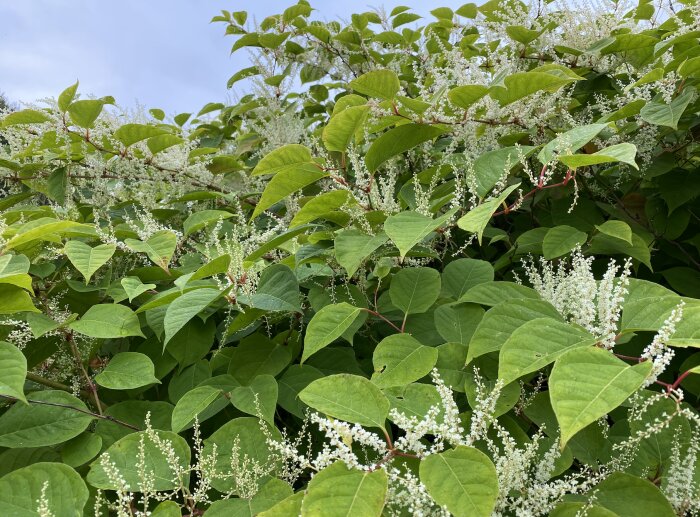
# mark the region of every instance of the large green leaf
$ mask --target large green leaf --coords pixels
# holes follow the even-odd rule
[[[389,216],[384,223],[384,230],[398,248],[402,258],[417,244],[424,240],[428,235],[443,225],[452,218],[456,210],[450,210],[445,214],[435,219],[428,217],[416,212],[410,211],[405,211]]]
[[[312,517],[347,517],[351,516],[380,517],[384,506],[388,487],[387,473],[381,468],[371,472],[349,468],[342,462],[338,461],[314,475],[309,484],[301,505],[301,515]]]
[[[334,243],[334,248],[336,259],[341,266],[345,268],[349,277],[353,276],[364,260],[388,240],[388,236],[382,232],[375,235],[368,235],[359,230],[353,229],[344,229],[337,233]]]
[[[311,151],[305,146],[298,144],[288,144],[272,151],[263,157],[252,171],[252,175],[274,174],[286,170],[299,167],[308,164],[312,163]]]
[[[510,336],[501,347],[499,359],[499,378],[508,384],[528,373],[537,371],[552,363],[561,355],[575,348],[588,347],[596,343],[597,339],[589,333],[578,327],[552,318],[537,318],[526,322],[514,330]]]
[[[506,147],[487,152],[480,155],[474,162],[474,171],[476,183],[475,187],[478,195],[482,198],[489,194],[494,187],[498,182],[503,180],[511,170],[517,166],[523,158],[527,157],[535,148],[531,146],[519,146],[515,147]]]
[[[34,305],[30,296],[25,290],[18,286],[10,284],[6,284],[0,283],[0,315],[7,314],[14,314],[20,312],[40,312]]]
[[[425,142],[432,140],[446,132],[448,130],[441,126],[410,123],[389,130],[374,141],[365,155],[365,163],[370,173],[375,172],[384,162],[397,155],[413,148]]]
[[[357,201],[351,192],[346,190],[332,190],[310,198],[296,213],[290,223],[290,228],[294,228],[300,225],[306,224],[321,218],[334,218],[331,220],[336,221],[336,217],[348,216],[338,212],[343,206],[357,206]]]
[[[93,419],[84,403],[72,395],[63,391],[53,390],[33,392],[26,397],[30,404],[15,404],[8,410],[0,416],[0,447],[38,447],[58,444],[66,441],[82,433],[86,429]]]
[[[189,426],[194,420],[196,416],[204,411],[218,398],[223,395],[222,390],[210,385],[204,385],[195,388],[189,391],[179,399],[173,411],[172,415],[171,426],[173,431],[178,433]]]
[[[575,80],[571,78],[558,76],[544,72],[530,71],[528,72],[515,72],[505,77],[503,86],[499,85],[492,87],[489,91],[489,95],[498,101],[502,106],[510,104],[520,99],[542,90],[553,92]]]
[[[114,443],[93,462],[87,475],[87,482],[94,487],[104,490],[120,490],[124,489],[110,472],[116,468],[131,492],[145,492],[149,485],[144,486],[144,473],[152,484],[150,490],[163,491],[177,489],[182,482],[187,486],[189,474],[185,473],[179,476],[173,470],[173,465],[183,472],[186,472],[190,464],[190,448],[185,439],[172,432],[156,430],[131,433]],[[170,457],[169,450],[173,453]]]
[[[96,271],[110,260],[116,250],[115,244],[103,244],[93,247],[81,241],[71,240],[66,243],[64,247],[64,252],[75,268],[84,276],[86,284],[89,283],[91,277]]]
[[[5,116],[2,120],[2,127],[8,127],[14,125],[38,124],[50,121],[51,119],[48,114],[42,111],[31,109],[26,109],[24,110],[15,111]]]
[[[173,301],[167,308],[163,322],[165,333],[164,345],[166,345],[173,337],[180,330],[193,318],[222,295],[224,293],[216,289],[205,288],[187,292]]]
[[[353,306],[345,302],[328,305],[319,310],[312,318],[307,327],[304,342],[304,349],[301,361],[303,363],[312,355],[328,345],[341,336],[352,325],[356,318],[360,315],[361,309]]]
[[[90,128],[94,123],[102,112],[105,102],[100,99],[88,99],[75,101],[69,106],[67,110],[73,123],[83,128]]]
[[[596,503],[612,512],[619,517],[636,517],[640,515],[652,515],[656,517],[673,517],[677,515],[670,503],[658,488],[650,481],[622,472],[614,472],[597,485],[594,490]],[[686,482],[692,482],[689,478]]]
[[[203,210],[194,213],[185,220],[183,224],[184,236],[187,236],[197,232],[210,225],[229,218],[234,217],[233,213],[221,210]]]
[[[568,253],[575,248],[586,242],[587,238],[587,234],[567,225],[560,225],[548,230],[544,237],[542,244],[543,255],[545,259],[550,260],[557,258]]]
[[[331,417],[339,419],[369,427],[378,427],[384,429],[385,422],[389,411],[389,401],[379,388],[363,377],[349,374],[338,374],[321,378],[312,382],[299,394],[299,398],[310,407]]]
[[[284,169],[276,173],[270,180],[267,185],[254,209],[251,219],[255,219],[259,215],[276,203],[284,199],[291,194],[327,176],[329,174],[312,164]]]
[[[323,130],[322,137],[324,144],[328,150],[333,151],[345,152],[353,138],[361,128],[369,113],[370,107],[365,104],[360,106],[352,106],[334,115]]]
[[[0,506],[4,515],[15,517],[43,517],[49,515],[59,517],[81,517],[89,495],[88,490],[80,475],[69,466],[58,463],[39,462],[13,471],[0,479]],[[48,513],[39,513],[40,501],[44,503]]]
[[[462,217],[457,221],[457,225],[462,229],[469,232],[477,234],[478,243],[481,243],[483,233],[493,214],[511,193],[517,189],[520,185],[519,183],[506,188],[498,197],[482,203]]]
[[[400,85],[398,77],[395,72],[388,70],[375,70],[366,73],[350,82],[349,86],[356,92],[372,97],[376,97],[389,100],[394,98],[400,89]]]
[[[556,155],[569,155],[582,147],[598,135],[603,129],[607,127],[607,124],[591,124],[589,125],[579,126],[572,129],[561,134],[544,146],[538,155],[538,160],[544,164],[549,163]]]
[[[488,92],[488,87],[481,85],[462,85],[464,86],[459,86],[452,89],[448,92],[448,99],[457,106],[466,109],[484,97]]]
[[[150,358],[144,354],[136,352],[120,352],[112,357],[107,365],[99,374],[95,376],[95,382],[104,387],[117,390],[129,389],[133,389],[152,384],[161,383],[155,376],[155,370],[154,365]]]
[[[132,239],[125,239],[125,244],[135,252],[141,252],[146,254],[152,262],[167,271],[170,262],[177,246],[177,236],[172,232],[168,230],[162,230],[155,233],[144,241]]]
[[[637,169],[639,169],[635,161],[637,150],[635,145],[630,143],[623,143],[607,147],[601,150],[591,154],[572,154],[559,156],[558,160],[563,163],[571,169],[605,163],[625,163]]]
[[[457,517],[487,517],[491,515],[494,509],[498,495],[498,480],[495,466],[485,454],[472,447],[458,446],[457,448],[436,454],[432,454],[423,459],[420,464],[420,480],[436,503],[447,508],[451,514]]]
[[[118,338],[132,336],[137,336],[144,337],[140,325],[138,317],[129,307],[119,304],[98,304],[90,307],[80,319],[69,324],[70,328],[75,331],[88,336],[96,338]]]
[[[280,439],[280,432],[274,427],[264,428],[265,424],[252,417],[244,417],[231,420],[220,427],[204,441],[203,453],[207,458],[214,454],[214,465],[218,472],[230,472],[232,464],[236,468],[250,468],[252,462],[264,468],[276,465],[268,441],[268,436],[276,440]],[[239,491],[239,480],[233,476],[222,478],[216,478],[211,481],[212,487],[220,492],[226,492],[230,491],[236,495]],[[267,478],[263,477],[253,480],[259,487]]]
[[[382,389],[397,386],[404,386],[420,379],[430,373],[439,358],[437,348],[425,346],[408,334],[394,334],[383,339],[376,347],[373,354],[373,363],[375,372],[371,381]]]
[[[443,270],[442,275],[442,293],[458,301],[469,289],[479,284],[493,281],[494,277],[494,270],[492,265],[487,261],[468,258],[461,258],[453,261],[447,264]]]
[[[440,295],[441,287],[440,273],[435,269],[424,267],[401,269],[393,278],[389,290],[389,294],[393,305],[402,311],[406,315],[426,312],[435,302]]]
[[[256,376],[248,385],[236,387],[230,394],[231,403],[242,412],[261,418],[269,423],[273,426],[278,396],[278,385],[275,379],[272,375],[263,374]]]
[[[473,335],[468,350],[467,363],[482,355],[500,350],[503,345],[515,330],[530,320],[545,317],[563,321],[561,317],[553,306],[547,302],[528,298],[522,299],[510,299],[496,305],[485,314]]]
[[[595,347],[586,347],[571,350],[557,359],[549,379],[550,396],[552,405],[561,429],[560,444],[562,448],[576,433],[616,408],[641,387],[644,381],[651,371],[651,363],[647,361],[632,366],[617,358],[609,351]]]
[[[250,299],[250,303],[252,307],[269,311],[280,311],[301,312],[299,287],[296,276],[292,270],[287,266],[282,264],[275,264],[265,269],[260,277],[257,289],[255,293]]]
[[[641,118],[647,122],[652,124],[670,127],[676,130],[679,121],[683,113],[695,95],[695,91],[691,88],[687,88],[669,103],[657,101],[649,102],[641,109],[640,114]]]
[[[2,372],[0,379],[0,395],[6,395],[26,401],[24,393],[24,384],[27,371],[27,361],[25,355],[14,345],[0,340],[0,372]]]

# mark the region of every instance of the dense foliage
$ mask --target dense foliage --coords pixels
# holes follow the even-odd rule
[[[225,516],[639,516],[699,515],[700,509],[700,209],[700,100],[700,9],[697,2],[594,5],[492,0],[484,4],[435,9],[425,22],[407,8],[357,14],[347,23],[317,21],[304,1],[251,27],[244,12],[224,12],[215,18],[235,40],[232,51],[251,50],[252,65],[231,77],[250,91],[234,105],[208,104],[196,115],[120,112],[111,97],[82,97],[74,84],[52,101],[5,114],[0,127],[0,503],[3,515],[55,517],[84,515]]]

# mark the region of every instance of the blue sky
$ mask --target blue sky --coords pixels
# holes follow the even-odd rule
[[[160,107],[170,114],[197,110],[207,102],[225,101],[230,94],[225,83],[236,70],[248,66],[245,50],[229,56],[233,36],[224,37],[224,24],[210,24],[209,20],[222,9],[249,11],[250,18],[260,19],[279,12],[296,1],[254,0],[0,0],[0,90],[13,102],[30,101],[58,94],[67,86],[79,79],[81,92],[99,96],[113,95],[121,106],[134,107],[137,103],[149,108]],[[433,7],[448,5],[454,8],[467,1],[441,0],[376,0],[362,1],[317,0],[310,3],[317,9],[315,15],[322,19],[348,18],[351,13],[369,10],[372,6],[419,5],[415,12],[426,15]]]

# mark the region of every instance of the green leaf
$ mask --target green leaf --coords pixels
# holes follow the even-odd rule
[[[82,334],[95,338],[119,338],[131,336],[137,336],[144,337],[140,325],[138,317],[129,307],[119,304],[98,304],[90,307],[80,319],[69,324],[69,328]]]
[[[189,427],[197,416],[205,410],[218,398],[222,395],[222,390],[209,385],[204,385],[195,388],[189,391],[178,400],[172,414],[171,426],[173,431],[178,433]]]
[[[399,309],[406,315],[426,312],[435,302],[439,296],[441,289],[441,281],[439,271],[427,267],[403,268],[393,277],[389,290],[389,294],[393,305]]]
[[[278,386],[279,390],[278,397],[278,403],[282,408],[300,418],[304,418],[305,409],[308,407],[299,400],[298,395],[304,388],[313,381],[324,376],[322,372],[312,366],[295,364],[290,366],[278,380]]]
[[[92,432],[84,432],[63,445],[61,449],[61,457],[64,463],[76,468],[85,464],[100,453],[102,446],[102,437]]]
[[[281,264],[275,264],[265,269],[260,277],[257,289],[255,293],[250,299],[250,305],[255,308],[271,311],[301,312],[299,285],[295,274],[288,266]]]
[[[309,357],[337,339],[352,325],[356,318],[360,315],[361,309],[353,306],[345,302],[328,305],[319,310],[311,319],[306,330],[304,341],[304,348],[301,363],[305,362]]]
[[[607,350],[595,347],[573,349],[557,359],[549,379],[551,403],[561,429],[561,449],[579,431],[616,408],[641,387],[644,381],[651,371],[651,363],[647,361],[631,366],[616,357]]]
[[[165,334],[164,347],[173,337],[181,329],[193,318],[217,299],[224,294],[217,289],[205,288],[187,292],[173,301],[167,308],[163,322]]]
[[[329,175],[314,165],[307,165],[302,168],[298,167],[279,171],[270,179],[257,204],[251,217],[252,220],[276,203],[284,199],[291,194]]]
[[[75,268],[84,276],[86,284],[89,283],[91,277],[97,270],[108,262],[116,251],[116,245],[112,244],[102,244],[93,248],[84,242],[76,240],[71,240],[66,243],[64,247],[64,252]]]
[[[422,124],[408,123],[394,128],[384,133],[373,142],[365,156],[365,163],[369,172],[373,173],[378,169],[380,165],[394,156],[409,150],[425,142],[432,140],[446,132],[448,130],[440,126]]]
[[[79,474],[69,466],[58,463],[39,462],[13,471],[0,479],[0,505],[5,515],[15,517],[38,517],[49,514],[38,512],[39,501],[44,501],[50,514],[58,517],[82,517],[84,508],[89,496],[88,490]]]
[[[245,417],[232,419],[220,427],[204,441],[203,455],[210,457],[215,451],[214,460],[214,466],[218,472],[229,472],[234,464],[234,468],[242,469],[249,468],[253,461],[263,467],[269,466],[275,468],[275,464],[267,440],[266,432],[272,439],[280,440],[280,432],[275,428],[270,426],[267,430],[263,429],[266,424],[260,422],[257,418]],[[222,478],[214,478],[211,482],[212,487],[220,492],[231,492],[236,495],[240,492],[236,477],[228,477]],[[253,481],[258,487],[267,477],[263,477]],[[244,491],[250,490],[250,487],[244,487]]]
[[[116,390],[131,389],[161,382],[155,376],[155,369],[153,363],[149,357],[141,353],[133,352],[120,352],[113,356],[107,365],[99,374],[95,376],[95,381],[100,385],[107,388]]]
[[[612,512],[619,517],[636,517],[640,515],[652,515],[656,517],[673,517],[677,515],[673,508],[661,491],[650,481],[622,472],[614,472],[603,480],[594,490],[596,503]]]
[[[297,168],[312,163],[311,151],[305,146],[298,144],[288,144],[272,151],[263,157],[252,171],[252,175],[275,174],[287,170]]]
[[[443,269],[442,276],[442,284],[443,294],[451,298],[458,300],[468,291],[473,287],[480,284],[493,281],[494,277],[494,270],[492,265],[486,261],[468,258],[463,258],[452,261]]]
[[[167,133],[164,129],[151,125],[132,123],[121,125],[114,133],[114,137],[118,139],[123,145],[128,147],[138,142],[154,137],[162,135]]]
[[[630,227],[626,222],[617,220],[609,220],[600,225],[596,225],[596,229],[600,232],[604,234],[624,241],[631,245],[633,244],[633,233]]]
[[[560,155],[557,159],[571,169],[605,163],[615,163],[619,162],[628,164],[636,169],[639,169],[635,161],[637,150],[635,144],[626,143],[622,143],[607,147],[601,150],[591,154],[578,154]]]
[[[342,517],[356,516],[371,517],[380,517],[384,506],[388,487],[387,473],[381,468],[371,472],[348,468],[343,462],[337,461],[319,472],[311,479],[301,505],[301,515],[307,516]]]
[[[287,517],[291,515],[301,515],[302,506],[302,502],[305,494],[302,490],[286,498],[267,510],[258,514],[257,517]]]
[[[405,211],[389,216],[384,223],[384,230],[398,248],[402,258],[417,244],[424,240],[428,235],[449,221],[456,212],[454,209],[435,219],[431,218],[414,211]]]
[[[408,334],[395,334],[385,338],[378,344],[373,353],[373,363],[375,372],[372,378],[372,382],[382,389],[398,386],[404,386],[420,379],[430,373],[439,358],[437,348],[425,346]]]
[[[63,391],[53,390],[33,392],[27,396],[28,404],[15,404],[8,410],[0,416],[0,447],[16,448],[37,447],[54,445],[64,442],[82,433],[94,419],[89,413],[88,409],[82,401],[70,394]]]
[[[167,271],[168,271],[168,266],[177,246],[177,237],[173,232],[166,230],[161,230],[150,236],[146,241],[142,241],[133,239],[125,239],[125,244],[135,252],[139,252],[146,253],[150,260],[155,264]]]
[[[229,364],[228,373],[232,375],[242,384],[249,384],[257,375],[267,374],[276,376],[288,366],[292,358],[289,346],[273,342],[258,334],[243,341],[234,351],[231,356],[231,360]]]
[[[2,119],[2,127],[8,127],[14,125],[35,124],[47,122],[51,120],[49,116],[45,112],[31,109],[26,109],[24,110],[16,111],[9,114]]]
[[[0,395],[6,395],[17,398],[25,402],[24,387],[25,378],[27,373],[27,361],[23,353],[15,346],[0,340],[0,372],[2,372],[0,379]]]
[[[33,304],[31,297],[23,288],[10,284],[0,283],[0,315],[7,314],[14,314],[20,312],[40,312]]]
[[[255,377],[249,385],[237,387],[230,393],[231,403],[239,410],[243,412],[261,418],[273,426],[278,396],[278,387],[277,382],[272,375],[263,374]]]
[[[482,198],[489,194],[494,187],[514,168],[520,164],[521,160],[529,155],[535,148],[531,146],[519,146],[515,147],[506,147],[487,152],[482,154],[474,161],[475,185],[478,196]]]
[[[361,231],[356,229],[345,229],[337,232],[334,244],[334,250],[337,262],[346,270],[348,277],[352,277],[365,259],[380,247],[388,240],[388,236],[383,232],[373,235],[368,235]]]
[[[364,74],[350,82],[349,85],[355,92],[372,97],[389,100],[393,99],[400,89],[400,84],[399,79],[395,72],[388,70],[375,70]]]
[[[166,444],[173,452],[173,461],[181,472],[187,472],[190,464],[190,448],[185,439],[172,432],[155,430],[128,434],[113,444],[91,464],[87,477],[88,483],[94,487],[103,490],[123,490],[116,479],[103,467],[103,457],[119,472],[131,492],[144,492],[143,477],[144,471],[152,483],[151,490],[164,491],[178,489],[181,483],[187,486],[189,474],[176,475],[168,461],[168,451],[160,442]]]
[[[101,113],[105,103],[103,99],[95,100],[90,99],[88,100],[79,100],[72,103],[67,110],[74,124],[83,128],[91,128]]]
[[[378,387],[364,377],[348,374],[337,374],[321,378],[312,382],[299,394],[299,398],[310,407],[328,416],[369,427],[376,427],[384,429],[385,421],[388,415],[390,405],[388,400]]]
[[[577,247],[586,242],[587,238],[587,234],[567,225],[561,225],[550,229],[545,235],[542,244],[543,255],[545,259],[550,260],[557,258],[568,253]]]
[[[632,245],[625,241],[616,237],[612,237],[606,234],[602,233],[593,236],[590,241],[590,246],[587,252],[593,255],[610,254],[622,254],[634,258],[647,266],[651,271],[651,256],[649,247],[645,241],[638,235],[634,233],[632,235]]]
[[[641,109],[640,115],[643,120],[651,124],[669,127],[676,129],[683,113],[693,98],[695,93],[694,88],[686,88],[682,93],[673,99],[670,103],[666,103],[657,101],[649,102]]]
[[[142,294],[148,291],[156,288],[156,284],[143,284],[138,277],[126,277],[121,279],[120,283],[124,290],[130,302]]]
[[[187,282],[191,282],[219,274],[227,273],[231,260],[231,256],[227,254],[223,254],[213,259],[196,270]]]
[[[334,114],[325,127],[322,134],[322,139],[324,144],[329,151],[334,151],[345,152],[350,144],[354,136],[359,135],[360,139],[363,135],[357,132],[362,128],[371,107],[364,105],[360,106],[351,106],[341,112]]]
[[[504,86],[497,85],[492,87],[489,91],[489,95],[496,100],[503,106],[510,104],[520,99],[542,90],[549,92],[554,92],[560,88],[574,81],[572,78],[559,76],[544,72],[530,71],[528,72],[515,72],[505,77],[504,82]]]
[[[578,150],[598,135],[601,131],[607,127],[607,124],[591,124],[574,128],[561,134],[544,146],[538,155],[538,159],[541,163],[546,164],[553,160],[557,155],[562,154],[568,155]]]
[[[520,183],[507,187],[497,198],[492,199],[481,204],[462,217],[457,221],[457,225],[462,229],[469,232],[477,234],[478,242],[481,244],[482,235],[493,214],[511,193],[519,187]]]
[[[498,495],[498,480],[495,466],[485,454],[472,447],[458,446],[457,448],[440,453],[427,456],[420,463],[420,479],[436,503],[447,508],[451,514],[457,517],[487,517],[491,515],[494,509]]]
[[[485,96],[488,92],[488,87],[481,85],[464,85],[451,89],[448,93],[448,98],[450,102],[459,107],[467,109]]]
[[[182,144],[186,141],[178,136],[166,133],[161,135],[151,137],[147,141],[147,146],[151,153],[154,155],[171,147]]]
[[[589,347],[597,342],[596,338],[589,333],[578,327],[552,318],[537,318],[526,322],[514,330],[510,336],[501,347],[499,358],[499,378],[503,380],[504,384],[509,384],[525,374],[542,369],[570,350],[577,348]]]
[[[185,237],[197,232],[208,226],[221,220],[224,220],[234,216],[232,213],[221,210],[204,210],[194,213],[187,218],[183,224],[184,234]]]
[[[511,299],[529,299],[540,300],[539,294],[532,288],[511,282],[499,281],[493,281],[491,282],[484,282],[472,287],[460,297],[459,302],[467,302],[490,306],[494,306]]]
[[[547,302],[540,300],[525,298],[523,299],[509,299],[495,306],[485,314],[473,335],[468,349],[467,364],[479,356],[500,350],[503,345],[516,329],[533,319],[545,317],[563,321],[556,309]]]
[[[325,192],[308,200],[294,216],[290,224],[290,229],[303,224],[306,224],[320,218],[328,217],[335,214],[344,206],[355,206],[357,202],[352,193],[346,190],[331,190],[333,191]]]

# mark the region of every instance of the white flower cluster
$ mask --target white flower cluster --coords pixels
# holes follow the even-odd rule
[[[525,272],[530,283],[545,301],[551,303],[564,318],[583,327],[600,340],[605,347],[611,350],[614,346],[624,298],[627,293],[631,264],[631,259],[626,261],[619,276],[620,267],[612,259],[601,281],[597,281],[592,271],[593,257],[585,257],[578,247],[571,254],[570,264],[562,260],[557,265],[552,261],[548,261],[541,258],[538,265],[532,258],[524,262]]]
[[[681,300],[679,304],[674,308],[654,337],[652,341],[644,350],[641,356],[643,359],[652,361],[652,372],[645,382],[645,387],[654,383],[665,370],[675,355],[674,349],[666,345],[675,332],[676,326],[682,319],[683,309],[685,302]]]

